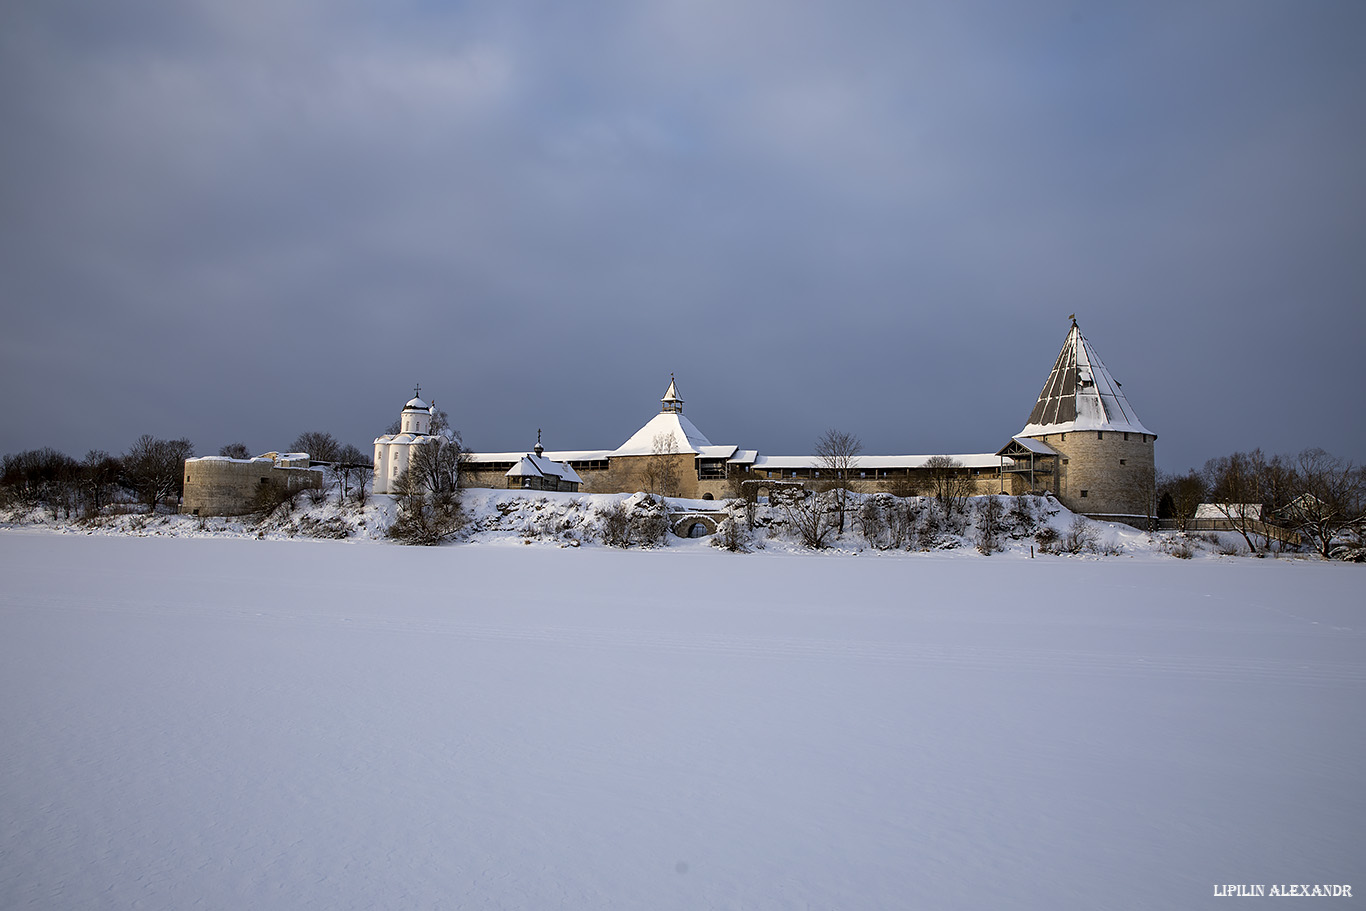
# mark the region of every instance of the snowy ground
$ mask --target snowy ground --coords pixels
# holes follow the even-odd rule
[[[1102,560],[939,554],[832,556],[723,553],[693,541],[653,553],[506,543],[423,549],[372,542],[82,536],[0,529],[0,907],[7,908],[1076,908],[1205,907],[1217,884],[1348,883],[1365,895],[1366,625],[1362,566],[1278,560],[1176,560],[1154,554]]]

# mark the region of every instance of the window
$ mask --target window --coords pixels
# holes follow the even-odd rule
[[[1080,496],[1085,499],[1088,495],[1088,490],[1084,489],[1080,491]]]
[[[1119,462],[1120,465],[1123,466],[1127,464],[1127,460],[1125,459],[1120,459]]]
[[[1129,432],[1124,432],[1123,437],[1124,441],[1129,441]]]
[[[1103,431],[1097,431],[1097,438],[1098,440],[1103,439]]]

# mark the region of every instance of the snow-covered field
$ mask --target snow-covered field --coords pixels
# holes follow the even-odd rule
[[[691,541],[657,552],[486,543],[427,549],[372,543],[64,535],[10,528],[0,534],[0,908],[76,908],[1192,908],[1212,903],[1216,884],[1347,884],[1366,895],[1366,618],[1362,566],[1282,560],[1178,560],[1151,554],[1104,560],[940,553],[900,555],[727,554]]]

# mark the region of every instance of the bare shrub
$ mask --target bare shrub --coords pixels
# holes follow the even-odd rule
[[[979,499],[976,509],[976,522],[977,530],[976,547],[979,552],[988,556],[1003,549],[1000,542],[1004,513],[1004,509],[997,496],[987,496]]]
[[[343,539],[349,536],[352,530],[349,524],[340,516],[329,516],[321,518],[306,515],[299,518],[295,524],[297,533],[306,537],[325,539]]]
[[[288,517],[295,510],[299,493],[297,489],[291,489],[286,485],[267,481],[257,486],[249,503],[249,511],[257,517],[259,522],[263,522],[274,517]]]
[[[946,516],[951,516],[962,511],[973,488],[973,482],[969,471],[958,461],[948,456],[938,455],[926,460],[925,467],[933,494],[942,507]]]
[[[1194,550],[1189,539],[1182,535],[1166,539],[1162,546],[1162,551],[1171,556],[1180,559],[1191,559],[1194,555]]]
[[[1231,538],[1226,540],[1221,539],[1216,546],[1216,551],[1219,555],[1226,556],[1240,556],[1250,552],[1236,539]]]
[[[635,504],[635,508],[630,511],[630,537],[638,543],[645,546],[666,546],[671,528],[667,504],[662,496],[657,499],[653,497],[642,498]]]
[[[912,474],[906,473],[887,479],[886,491],[895,497],[906,499],[917,497],[922,494],[920,486]]]
[[[1006,522],[1010,525],[1012,537],[1023,537],[1031,535],[1037,530],[1038,522],[1038,511],[1035,506],[1036,497],[1026,494],[1011,498],[1011,505],[1006,517]]]
[[[1099,545],[1099,536],[1094,526],[1081,516],[1076,516],[1058,544],[1060,552],[1071,554],[1079,554],[1085,552],[1097,552]]]
[[[1059,547],[1060,537],[1057,531],[1051,526],[1043,526],[1035,533],[1034,537],[1035,541],[1041,552],[1051,554],[1059,552]]]
[[[858,517],[860,527],[865,539],[873,549],[885,549],[884,541],[887,530],[887,525],[884,509],[879,498],[870,497],[865,499],[859,510]]]
[[[893,497],[888,503],[885,513],[888,547],[892,549],[905,549],[908,545],[908,540],[913,531],[918,514],[918,502]]]
[[[601,536],[604,544],[608,546],[626,548],[630,546],[631,528],[630,514],[623,502],[617,501],[599,510]]]
[[[808,491],[805,497],[789,497],[784,500],[783,507],[787,522],[803,545],[815,549],[822,549],[828,545],[829,539],[836,528],[836,523],[821,495]]]
[[[712,541],[713,546],[732,552],[749,552],[751,540],[749,533],[744,524],[731,517],[727,517],[718,525],[717,532]]]
[[[946,528],[944,508],[936,498],[929,501],[922,511],[923,518],[918,527],[917,541],[918,549],[923,551],[933,549],[939,546],[945,536]]]

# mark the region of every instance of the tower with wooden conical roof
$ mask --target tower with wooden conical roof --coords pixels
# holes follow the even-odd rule
[[[1154,448],[1155,435],[1141,423],[1120,385],[1102,362],[1090,340],[1081,333],[1074,317],[1061,351],[1039,395],[1025,427],[1016,436],[1041,440],[1059,453],[1054,493],[1068,509],[1091,516],[1126,518],[1154,516],[1155,471]]]

